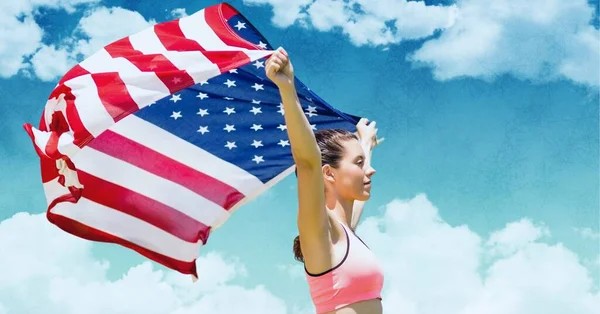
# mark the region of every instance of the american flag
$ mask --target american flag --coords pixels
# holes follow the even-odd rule
[[[125,246],[160,264],[182,273],[197,276],[195,261],[211,232],[226,222],[235,210],[262,193],[291,173],[294,167],[278,89],[264,74],[264,64],[274,50],[265,38],[231,5],[224,3],[208,7],[189,16],[159,24],[109,44],[68,71],[50,95],[38,128],[24,124],[40,158],[43,185],[48,205],[47,219],[66,232],[88,240],[113,243]],[[313,129],[338,128],[354,131],[359,118],[336,110],[296,79],[299,98]]]

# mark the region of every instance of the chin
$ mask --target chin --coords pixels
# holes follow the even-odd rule
[[[366,201],[370,199],[371,195],[371,193],[367,191],[365,191],[360,195],[358,195],[360,196],[356,198],[356,200],[361,201]]]

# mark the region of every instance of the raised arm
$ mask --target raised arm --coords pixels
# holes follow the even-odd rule
[[[280,48],[268,60],[265,67],[267,76],[278,86],[282,100],[287,131],[294,160],[296,165],[298,180],[298,194],[299,202],[298,221],[302,250],[307,255],[314,256],[318,254],[310,254],[309,251],[314,251],[324,249],[328,239],[329,231],[327,217],[325,210],[324,187],[321,165],[321,154],[313,132],[299,102],[294,84],[293,68],[286,51]]]
[[[368,119],[363,118],[358,122],[357,127],[357,135],[359,136],[360,142],[365,154],[364,167],[371,167],[371,157],[373,148],[382,142],[385,138],[377,139],[376,137],[377,129],[375,128],[376,124],[375,122],[368,124]],[[364,201],[355,200],[353,206],[353,213],[350,226],[353,231],[355,231],[359,222],[366,202]]]

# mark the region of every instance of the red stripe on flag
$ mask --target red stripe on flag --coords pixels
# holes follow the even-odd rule
[[[67,103],[66,112],[67,116],[67,120],[71,129],[74,133],[73,136],[74,138],[73,143],[79,147],[84,147],[86,144],[94,139],[94,137],[85,127],[80,117],[75,104],[75,98],[73,94],[69,94],[64,98]]]
[[[80,117],[75,104],[75,97],[72,93],[70,87],[65,85],[60,85],[52,91],[49,99],[56,98],[61,94],[65,94],[64,98],[66,102],[66,118],[68,122],[70,128],[73,132],[73,136],[74,138],[73,143],[78,146],[82,147],[94,138],[92,134],[86,129]],[[43,131],[48,131],[47,129],[43,129],[39,129]]]
[[[220,5],[220,8],[221,10],[223,18],[228,21],[229,19],[235,15],[238,15],[239,13],[237,10],[227,3],[224,3]]]
[[[78,64],[72,68],[63,76],[59,82],[59,84],[63,84],[64,82],[73,78],[88,74],[90,73],[90,72],[86,70]]]
[[[249,42],[245,40],[236,34],[229,26],[222,15],[222,5],[216,5],[206,8],[204,11],[204,16],[207,23],[210,27],[221,40],[226,44],[230,46],[239,47],[254,50],[260,50],[260,47]]]
[[[171,94],[195,84],[193,78],[184,70],[179,69],[169,60],[163,54],[143,54],[141,51],[135,50],[128,37],[125,37],[106,46],[105,49],[112,58],[123,58],[129,61],[141,71],[146,72],[154,72],[169,90]]]
[[[232,66],[231,63],[242,62],[246,63],[251,61],[246,54],[238,52],[224,51],[207,51],[196,41],[186,38],[179,24],[179,20],[176,20],[159,24],[154,26],[155,33],[165,48],[170,51],[197,51],[203,53],[206,58],[219,67],[222,73],[238,66]]]
[[[146,257],[169,268],[176,270],[184,274],[190,274],[198,277],[195,261],[189,262],[180,261],[164,255],[151,251],[126,240],[115,236],[60,215],[58,215],[48,212],[47,215],[47,219],[61,229],[78,237],[92,241],[118,244],[133,250]]]
[[[169,51],[204,51],[205,49],[197,42],[193,40],[186,38],[181,29],[179,25],[179,19],[155,25],[153,30],[165,48]]]
[[[250,58],[246,54],[242,52],[230,51],[206,51],[202,53],[212,62],[219,67],[220,72],[223,73],[233,69],[237,68],[246,64],[250,62]]]
[[[50,135],[49,139],[46,145],[45,150],[46,155],[55,160],[65,157],[58,149],[58,146],[60,134],[56,132],[51,132]]]
[[[40,157],[41,158],[45,157],[44,154],[35,143],[35,136],[32,129],[33,127],[31,124],[27,123],[26,122],[23,126],[23,127],[31,139],[33,146],[36,152]]]
[[[119,159],[185,187],[218,205],[228,210],[244,198],[244,195],[236,189],[223,182],[190,167],[112,131],[107,130],[88,146],[106,154]]]
[[[102,179],[83,171],[79,170],[78,173],[79,180],[84,187],[82,196],[85,198],[97,203],[137,218],[169,233],[185,241],[192,243],[197,243],[199,239],[205,244],[207,240],[210,232],[210,227],[165,204],[116,184]]]
[[[38,127],[39,130],[42,131],[48,131],[48,129],[45,120],[45,109],[43,113],[42,113]]]
[[[113,119],[116,122],[139,109],[139,107],[131,97],[124,82],[123,82],[118,73],[114,72],[109,72],[105,73],[96,73],[91,75],[97,87],[99,97],[106,110]]]

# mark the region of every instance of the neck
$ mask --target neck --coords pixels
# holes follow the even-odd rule
[[[336,218],[345,222],[347,226],[351,226],[351,222],[353,211],[354,200],[345,199],[340,197],[334,193],[326,193],[326,204],[327,208],[331,209]]]

